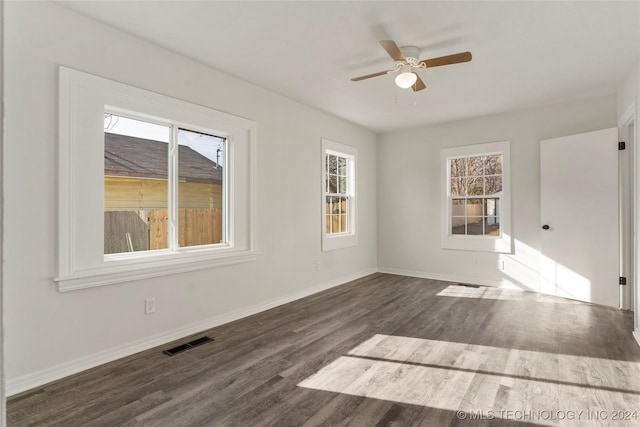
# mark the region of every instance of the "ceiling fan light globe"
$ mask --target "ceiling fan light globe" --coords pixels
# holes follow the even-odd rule
[[[396,85],[404,89],[409,88],[415,84],[417,80],[417,76],[415,73],[409,72],[403,72],[396,77],[395,80]]]

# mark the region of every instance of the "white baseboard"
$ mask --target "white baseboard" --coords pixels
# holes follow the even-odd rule
[[[633,336],[638,345],[640,346],[640,330],[636,329],[632,332],[632,334]]]
[[[408,270],[391,268],[378,268],[378,272],[382,273],[429,279],[451,282],[471,284],[484,286],[501,287],[505,287],[503,282],[481,279],[471,276],[451,275]]]
[[[276,307],[366,276],[377,272],[376,267],[313,286],[304,290],[246,307],[163,333],[93,354],[16,378],[6,380],[6,396],[11,396],[43,385],[48,383],[124,357],[168,343],[193,334],[271,309]]]

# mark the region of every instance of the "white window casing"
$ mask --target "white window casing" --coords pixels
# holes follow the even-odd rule
[[[67,291],[250,261],[256,258],[255,224],[256,212],[256,125],[253,121],[65,67],[60,68],[59,195],[58,275],[55,279],[59,291]],[[104,255],[104,115],[105,111],[128,113],[153,122],[184,127],[196,131],[211,132],[228,140],[228,151],[225,168],[227,183],[227,240],[225,244],[198,246],[178,248],[174,243],[172,249]]]

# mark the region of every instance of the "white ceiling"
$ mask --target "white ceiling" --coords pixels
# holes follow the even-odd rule
[[[141,1],[60,1],[67,7],[269,90],[351,121],[377,132],[382,132],[613,93],[640,54],[640,2],[459,2],[449,1],[431,2],[299,1],[295,2]],[[395,87],[393,74],[353,83],[350,78],[392,68],[393,62],[377,41],[383,39],[394,39],[399,46],[416,45],[422,49],[421,60],[470,50],[474,56],[472,62],[418,71],[428,88],[417,93]]]

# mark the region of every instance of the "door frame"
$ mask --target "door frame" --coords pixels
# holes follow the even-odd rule
[[[621,308],[634,311],[634,336],[640,345],[640,282],[638,278],[640,263],[640,235],[638,231],[640,227],[640,212],[638,208],[640,186],[638,168],[640,164],[640,151],[637,146],[638,136],[638,123],[636,123],[636,104],[634,100],[618,121],[620,139],[626,142],[628,154],[621,165],[626,165],[628,172],[626,176],[621,179],[621,197],[627,201],[622,203],[621,219],[627,216],[621,229],[621,250],[628,251],[620,256],[623,261],[621,273],[625,274],[627,278],[627,286],[621,288]],[[623,243],[626,238],[629,244]]]
[[[638,263],[636,259],[637,249],[640,245],[637,239],[636,233],[638,221],[635,216],[637,211],[637,204],[636,189],[639,188],[636,182],[636,151],[634,129],[635,104],[624,114],[618,126],[619,130],[619,140],[624,141],[626,145],[625,149],[619,151],[619,210],[620,232],[620,276],[627,278],[627,286],[620,286],[620,309],[625,310],[636,311],[634,305],[634,298]]]

